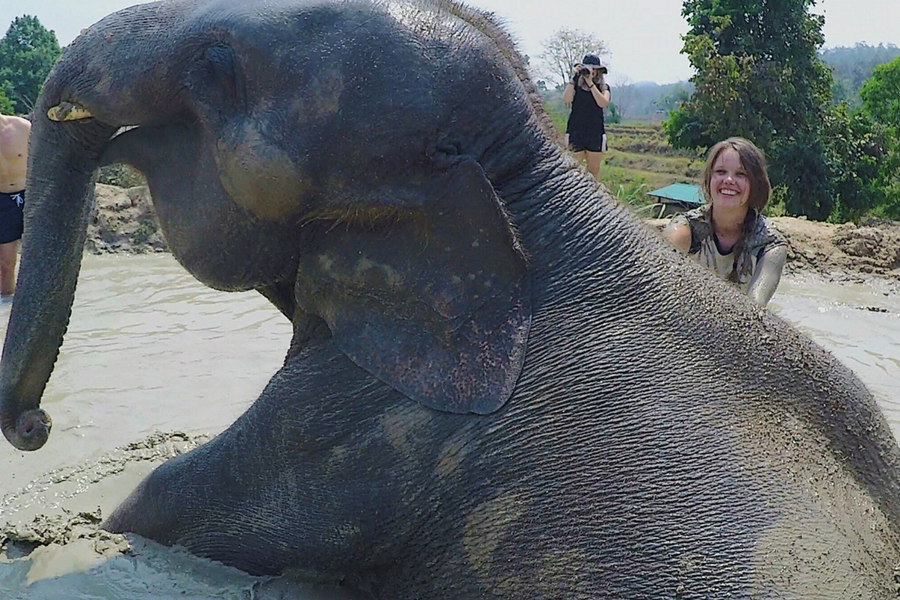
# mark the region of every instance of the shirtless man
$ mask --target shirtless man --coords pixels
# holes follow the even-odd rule
[[[23,211],[25,191],[28,143],[31,125],[28,120],[14,116],[0,115],[0,299],[11,297],[14,291],[18,245],[23,233]]]

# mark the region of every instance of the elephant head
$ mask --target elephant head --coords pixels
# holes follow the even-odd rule
[[[350,10],[311,0],[255,5],[239,0],[163,2],[132,7],[107,17],[75,39],[46,81],[35,111],[27,186],[29,194],[21,269],[0,369],[0,419],[5,437],[20,450],[35,450],[47,441],[51,420],[38,406],[68,325],[98,166],[117,161],[132,163],[146,175],[165,237],[176,258],[201,281],[220,290],[260,290],[296,323],[295,345],[305,329],[325,332],[352,361],[411,398],[444,411],[488,413],[500,408],[512,392],[522,364],[530,317],[527,260],[494,184],[532,166],[507,154],[491,157],[499,147],[539,147],[547,139],[532,132],[534,92],[519,65],[495,49],[460,61],[443,41],[459,34],[458,20],[475,20],[462,8],[423,20],[421,11],[438,11],[426,4],[414,11],[362,3]],[[427,48],[403,42],[398,26],[435,41]],[[484,114],[498,119],[485,127]]]

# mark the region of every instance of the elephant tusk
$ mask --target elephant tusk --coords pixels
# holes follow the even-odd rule
[[[69,102],[63,102],[47,110],[47,115],[52,121],[59,122],[79,120],[94,117],[88,110],[84,108]]]

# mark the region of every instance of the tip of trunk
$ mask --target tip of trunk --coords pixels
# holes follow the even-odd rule
[[[47,442],[52,425],[52,422],[48,414],[43,409],[32,409],[22,413],[14,420],[4,415],[0,418],[3,433],[10,443],[19,450],[32,451],[39,449]]]

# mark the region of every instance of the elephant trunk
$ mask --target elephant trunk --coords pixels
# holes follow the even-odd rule
[[[37,450],[47,441],[51,420],[39,407],[42,394],[54,366],[68,321],[85,241],[87,223],[93,202],[93,175],[97,160],[80,144],[57,129],[60,125],[50,123],[45,115],[37,113],[32,131],[25,215],[25,230],[20,269],[0,366],[0,425],[6,438],[19,450]]]
[[[25,226],[21,264],[0,366],[0,426],[7,439],[20,450],[35,450],[44,445],[50,432],[50,418],[40,408],[40,399],[53,368],[68,323],[86,235],[87,223],[93,204],[94,174],[115,132],[124,125],[143,125],[153,118],[178,109],[171,98],[158,91],[173,88],[162,84],[173,76],[163,66],[174,62],[163,60],[171,46],[158,38],[178,23],[179,10],[163,2],[132,7],[113,14],[87,30],[69,46],[44,85],[35,110],[29,147],[29,163],[26,187]],[[136,51],[156,54],[143,62],[133,60]]]

